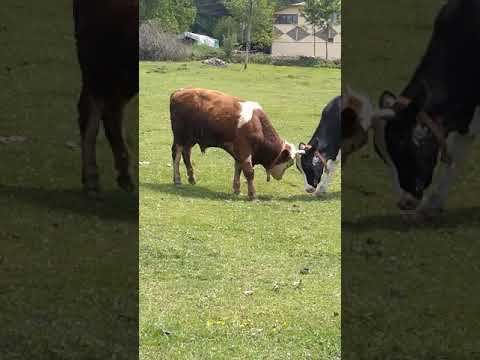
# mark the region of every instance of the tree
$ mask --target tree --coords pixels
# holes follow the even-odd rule
[[[314,46],[314,57],[316,57],[316,28],[319,29],[323,28],[326,32],[325,48],[326,54],[326,59],[328,59],[328,43],[330,36],[332,26],[338,22],[337,17],[341,10],[341,0],[306,0],[304,9],[303,10],[303,15],[307,22],[311,24],[313,28]]]
[[[195,20],[196,14],[196,8],[194,5],[193,0],[140,0],[139,7],[139,14],[141,22],[148,20],[158,20],[167,31],[176,33],[186,31],[191,27]]]
[[[246,46],[248,54],[252,44],[262,47],[271,47],[273,30],[272,23],[273,16],[276,3],[274,0],[224,0],[225,6],[238,24],[239,27],[240,41]]]

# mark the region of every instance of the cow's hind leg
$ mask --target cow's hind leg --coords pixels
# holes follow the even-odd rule
[[[117,173],[117,183],[120,188],[128,192],[133,191],[135,187],[129,171],[129,160],[128,151],[124,139],[122,131],[123,113],[124,103],[116,103],[114,104],[110,104],[105,108],[103,116],[105,134],[110,144],[114,158],[115,166]]]
[[[103,106],[103,101],[94,97],[88,93],[87,89],[83,86],[78,104],[78,121],[80,130],[81,138],[82,168],[82,182],[84,190],[89,197],[98,198],[100,190],[98,170],[96,162],[96,143]]]
[[[185,146],[183,149],[182,154],[184,163],[186,167],[188,176],[188,180],[191,185],[195,185],[196,183],[193,167],[191,163],[191,151],[192,147],[190,146]]]
[[[183,150],[183,146],[182,146],[175,143],[172,146],[172,150],[173,172],[173,181],[175,185],[180,186],[181,184],[180,166],[180,162],[182,155]]]
[[[235,160],[234,176],[233,181],[233,191],[236,195],[240,194],[240,177],[242,169],[241,163]]]

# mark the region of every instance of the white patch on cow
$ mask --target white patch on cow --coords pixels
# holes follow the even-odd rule
[[[298,156],[295,161],[297,162],[297,167],[302,175],[304,180],[304,190],[308,193],[313,193],[315,190],[316,189],[312,186],[308,184],[307,178],[301,165],[301,156]]]
[[[372,118],[374,111],[373,106],[369,98],[365,95],[359,93],[353,90],[347,85],[347,90],[345,96],[355,98],[361,102],[361,107],[360,111],[357,115],[359,119],[360,124],[364,131],[368,131],[368,130],[372,125]]]
[[[295,156],[297,152],[295,145],[292,144],[286,141],[285,140],[284,150],[287,146],[287,144],[290,148],[290,156],[293,161],[295,158]]]
[[[290,160],[275,165],[269,170],[270,174],[277,180],[281,180],[285,171],[290,167],[293,165],[296,155],[297,151],[294,145],[289,143],[285,141],[283,147],[281,151],[283,152],[284,150],[288,149],[290,157]]]
[[[241,109],[237,127],[240,128],[246,124],[251,120],[253,116],[253,112],[256,110],[262,110],[262,107],[256,102],[247,101],[245,102],[240,102]]]
[[[321,179],[315,190],[315,191],[314,195],[319,196],[325,194],[332,179],[336,169],[337,165],[341,160],[341,149],[334,161],[330,159],[327,162],[326,168],[322,174]]]
[[[480,134],[480,106],[477,106],[475,110],[475,112],[469,127],[469,134],[475,136]]]
[[[475,137],[471,135],[462,135],[458,133],[451,133],[447,140],[448,148],[455,166],[450,166],[446,164],[442,163],[439,172],[440,175],[434,179],[435,187],[431,194],[421,205],[420,210],[431,210],[442,209],[445,204],[450,189],[467,161],[469,153],[472,147]]]
[[[273,166],[270,170],[270,174],[277,180],[281,180],[286,169],[292,165],[292,163],[290,162],[284,162]]]

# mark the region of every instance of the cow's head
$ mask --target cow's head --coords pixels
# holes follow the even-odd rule
[[[300,143],[299,146],[299,152],[297,156],[295,161],[297,169],[302,173],[304,180],[304,187],[306,192],[310,193],[314,193],[320,183],[324,173],[327,169],[327,165],[324,157],[319,151],[314,149],[311,145]]]
[[[418,206],[426,189],[430,186],[437,161],[439,150],[442,150],[442,159],[449,163],[450,160],[446,151],[445,135],[441,126],[435,121],[423,110],[427,101],[427,93],[426,89],[412,101],[401,97],[397,98],[393,93],[386,91],[382,94],[379,100],[380,109],[383,109],[383,114],[377,118],[374,124],[375,133],[374,138],[375,149],[384,161],[391,169],[397,191],[399,196],[398,207],[404,210],[413,210]]]
[[[344,163],[349,155],[363,147],[368,141],[368,131],[371,126],[373,111],[373,107],[370,100],[365,96],[353,91],[348,85],[342,95],[342,107],[341,116],[342,142],[341,146],[342,150],[342,162]]]
[[[295,145],[285,142],[283,146],[282,150],[275,160],[273,164],[267,172],[272,175],[273,178],[277,180],[281,180],[286,170],[293,165],[295,157],[300,152],[296,150]]]

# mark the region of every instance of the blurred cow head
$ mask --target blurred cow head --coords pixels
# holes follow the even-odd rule
[[[382,111],[373,124],[374,130],[374,141],[375,149],[380,156],[391,169],[395,186],[399,196],[398,207],[404,210],[413,210],[419,205],[425,191],[431,184],[434,170],[436,166],[439,152],[441,151],[442,159],[448,163],[450,159],[446,151],[446,135],[442,126],[424,111],[428,96],[426,87],[423,92],[413,100],[395,96],[392,92],[386,91],[380,96],[379,105]]]

